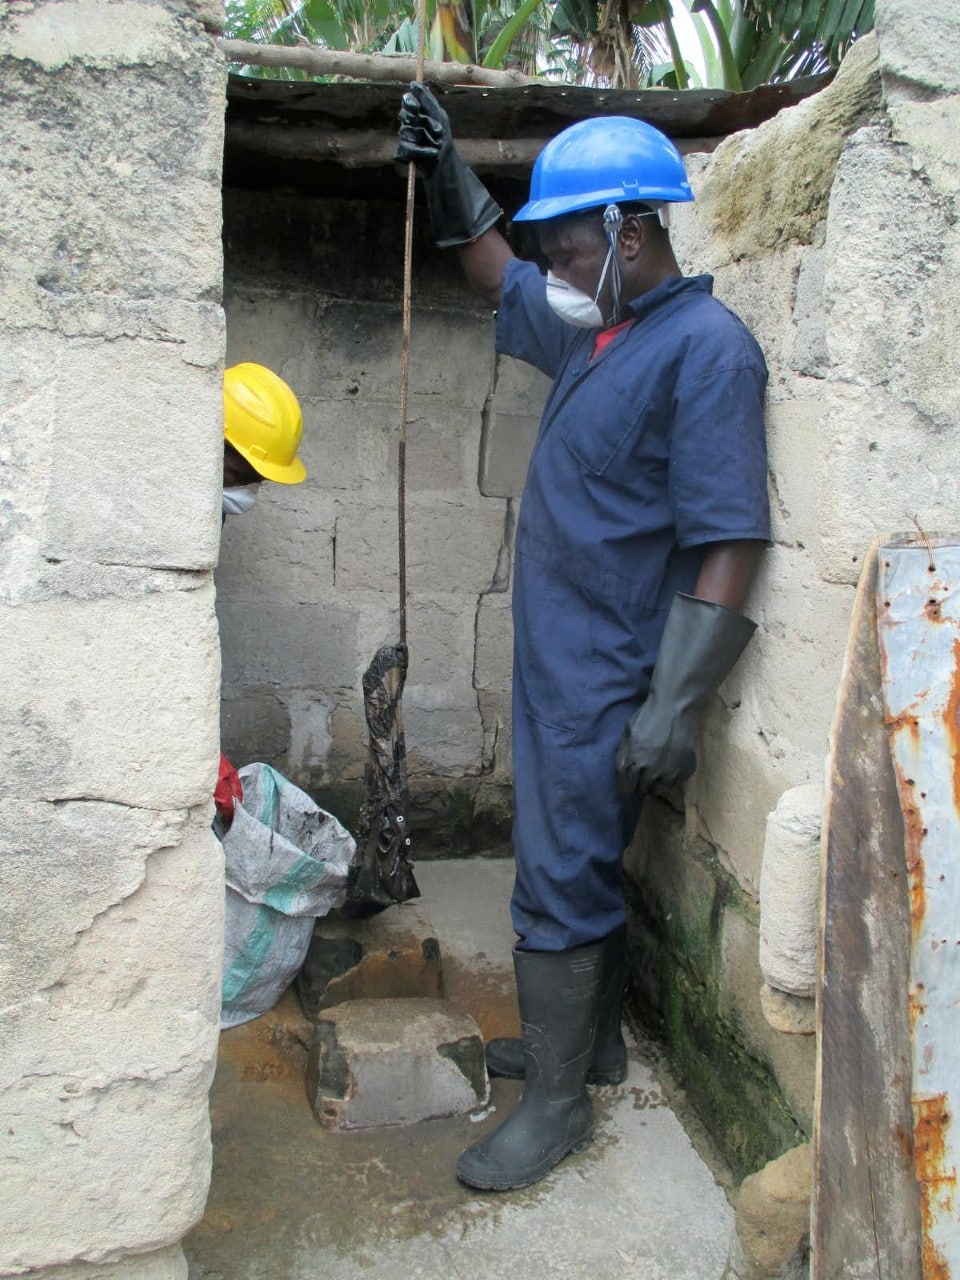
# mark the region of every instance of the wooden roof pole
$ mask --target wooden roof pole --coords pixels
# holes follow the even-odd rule
[[[475,65],[450,62],[425,61],[420,50],[416,58],[404,55],[365,54],[326,49],[305,42],[295,46],[269,45],[220,38],[217,42],[229,62],[302,70],[314,76],[339,76],[370,81],[408,82],[414,78],[442,85],[475,85],[487,87],[516,87],[544,82],[515,71],[495,70]]]

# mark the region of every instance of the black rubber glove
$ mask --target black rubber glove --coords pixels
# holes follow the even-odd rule
[[[663,635],[647,699],[631,719],[621,737],[615,758],[622,792],[629,796],[639,789],[644,794],[658,784],[669,787],[692,776],[697,764],[695,745],[700,710],[735,664],[757,627],[744,616],[715,603],[679,593],[674,598]]]
[[[402,98],[398,140],[393,159],[403,162],[414,161],[423,180],[431,224],[437,245],[443,248],[469,243],[491,228],[503,212],[470,168],[464,164],[454,145],[448,116],[431,92],[421,83],[414,81]]]

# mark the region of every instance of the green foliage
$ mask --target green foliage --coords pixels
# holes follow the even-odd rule
[[[286,6],[283,0],[225,0],[225,30],[228,38],[264,43],[270,42],[272,32],[286,15]]]
[[[596,35],[599,21],[598,7],[594,0],[559,0],[553,7],[550,28],[551,35],[572,38],[579,41],[586,41]]]
[[[508,51],[536,10],[542,7],[543,0],[523,0],[523,2],[501,27],[484,60],[484,66],[495,68],[502,67]]]
[[[490,68],[514,67],[548,80],[616,87],[685,87],[702,82],[678,33],[677,12],[685,8],[699,46],[705,73],[702,84],[736,91],[834,68],[856,38],[873,29],[875,0],[427,0],[428,56],[435,60],[478,61]],[[417,0],[226,0],[226,33],[231,38],[290,45],[303,39],[331,49],[400,54],[416,53],[419,24]],[[305,78],[303,73],[247,67],[245,73],[278,78]]]
[[[682,0],[695,20],[702,14],[711,28],[708,34],[702,20],[696,27],[704,53],[708,44],[719,54],[719,70],[711,83],[730,89],[750,89],[763,83],[781,81],[834,69],[855,39],[874,28],[874,0]]]
[[[743,0],[745,27],[752,27],[756,38],[753,55],[758,63],[749,76],[750,84],[762,83],[766,79],[786,79],[836,67],[855,39],[874,28],[874,0]]]

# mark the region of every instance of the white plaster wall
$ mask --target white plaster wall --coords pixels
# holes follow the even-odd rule
[[[219,845],[210,830],[218,745],[219,652],[212,574],[218,551],[224,330],[221,306],[220,183],[224,70],[204,24],[220,21],[214,3],[56,0],[8,6],[0,32],[3,105],[0,118],[0,602],[0,891],[0,1275],[41,1275],[51,1280],[180,1280],[187,1272],[178,1241],[202,1212],[211,1167],[207,1095],[216,1053],[223,890]]]

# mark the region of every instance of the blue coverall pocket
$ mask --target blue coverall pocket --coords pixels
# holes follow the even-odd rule
[[[616,459],[628,450],[641,430],[646,412],[646,403],[630,396],[622,387],[608,384],[598,398],[594,411],[586,414],[582,413],[582,397],[577,397],[561,411],[557,424],[557,431],[567,448],[581,466],[594,475],[602,476]],[[571,413],[578,405],[581,411]]]

